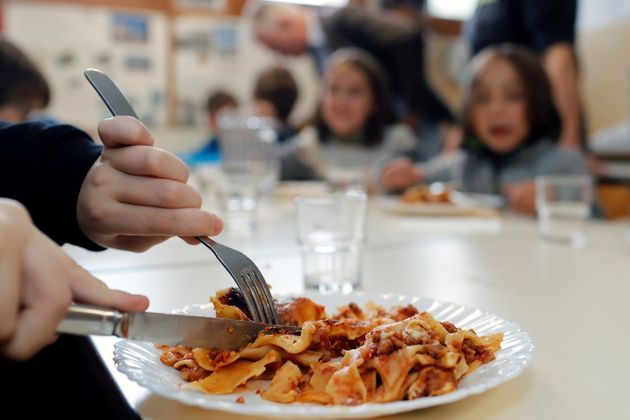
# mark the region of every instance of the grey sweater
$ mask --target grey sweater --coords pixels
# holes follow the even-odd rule
[[[569,150],[562,148],[550,140],[541,140],[518,151],[502,160],[500,166],[493,163],[489,156],[481,152],[470,152],[461,150],[447,156],[440,156],[418,165],[427,174],[426,183],[452,181],[459,182],[462,190],[468,192],[490,194],[500,194],[503,186],[529,180],[541,175],[589,175],[589,173],[580,150]]]

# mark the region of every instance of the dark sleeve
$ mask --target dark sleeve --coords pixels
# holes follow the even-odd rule
[[[520,3],[524,27],[529,35],[531,47],[539,52],[543,52],[548,48],[554,44],[561,43],[568,43],[574,46],[575,40],[575,29],[577,6],[577,0],[522,0]]]
[[[77,222],[76,211],[78,196],[85,176],[100,154],[100,149],[85,132],[68,125],[48,125],[40,123],[24,123],[12,125],[0,122],[0,196],[14,199],[20,202],[28,209],[36,226],[58,244],[71,243],[92,250],[104,249],[88,239],[80,230]]]

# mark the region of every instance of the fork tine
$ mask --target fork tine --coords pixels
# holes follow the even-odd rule
[[[249,278],[250,285],[245,279],[249,276],[240,277],[237,272],[242,273],[243,262],[248,262],[256,267],[245,255],[231,248],[219,244],[207,237],[198,236],[197,239],[213,253],[235,281],[241,292],[252,317],[255,321],[273,323],[274,319],[262,308],[269,310],[275,315],[275,310],[272,299],[265,300],[271,297],[262,276],[259,272]],[[111,79],[107,75],[91,69],[84,72],[85,76],[107,106],[113,115],[128,115],[138,118],[133,108],[125,96]],[[266,293],[260,293],[261,286]],[[259,284],[262,279],[263,285]],[[237,261],[233,261],[235,256]]]
[[[259,322],[263,322],[263,319],[260,314],[256,305],[256,296],[252,294],[251,288],[249,286],[242,276],[232,276],[235,281],[245,300],[245,302],[252,318],[252,320]]]
[[[254,267],[253,274],[255,279],[255,283],[260,291],[262,292],[263,301],[266,302],[265,308],[267,309],[267,314],[271,323],[278,325],[280,324],[279,320],[273,299],[268,286],[262,274],[256,267]]]
[[[256,300],[254,295],[252,294],[251,287],[246,283],[242,277],[238,275],[233,271],[225,258],[230,254],[232,254],[237,251],[218,243],[207,237],[203,237],[196,237],[201,243],[213,253],[228,272],[235,282],[244,298],[247,307],[253,320],[259,322],[263,322],[264,318],[262,317],[255,304]]]
[[[235,281],[243,296],[253,320],[270,324],[279,324],[279,318],[268,286],[264,279],[264,277],[253,261],[239,251],[218,243],[207,237],[196,237],[213,253]]]
[[[251,293],[254,298],[253,301],[254,306],[259,318],[259,322],[269,323],[261,300],[257,289],[255,286],[250,272],[244,272],[242,277],[247,286],[249,293]]]
[[[266,322],[272,324],[274,323],[273,308],[273,303],[269,301],[263,289],[267,286],[264,284],[262,284],[254,271],[249,273],[252,283],[252,284],[259,299],[260,305],[265,315]]]

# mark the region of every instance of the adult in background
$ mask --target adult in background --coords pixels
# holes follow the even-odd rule
[[[254,14],[254,30],[258,40],[271,49],[288,55],[298,55],[309,53],[313,56],[319,70],[323,71],[323,63],[329,54],[343,47],[353,47],[361,49],[371,54],[385,70],[394,100],[395,108],[400,118],[414,127],[423,119],[433,120],[437,122],[452,121],[453,117],[450,111],[427,83],[424,66],[424,40],[422,31],[413,23],[407,23],[391,16],[374,14],[362,8],[350,6],[340,9],[329,15],[321,16],[311,9],[283,4],[263,4],[259,5]]]

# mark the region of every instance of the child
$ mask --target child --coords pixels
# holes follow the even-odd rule
[[[30,115],[32,111],[43,109],[48,105],[50,98],[50,88],[45,78],[37,67],[23,52],[10,42],[5,39],[0,38],[0,120],[15,123],[25,121]]]
[[[289,118],[298,97],[298,86],[293,76],[286,68],[278,66],[273,66],[261,73],[257,78],[254,90],[254,98],[258,112],[262,116],[274,118],[278,124],[277,130],[279,143],[283,143],[298,133],[295,127],[289,123]]]
[[[472,60],[464,93],[464,105],[461,117],[465,138],[463,149],[445,157],[439,157],[420,165],[415,165],[407,158],[397,159],[386,164],[380,174],[380,183],[386,190],[400,190],[422,181],[427,183],[454,180],[460,181],[464,191],[491,194],[503,194],[510,208],[535,215],[535,196],[534,177],[541,175],[581,175],[589,173],[580,152],[559,147],[557,141],[561,126],[559,117],[553,103],[551,87],[544,70],[538,58],[523,48],[508,45],[485,49]]]
[[[318,150],[308,161],[322,177],[328,177],[332,168],[342,168],[346,170],[361,171],[373,164],[381,154],[398,152],[413,147],[415,143],[415,138],[409,129],[401,124],[389,125],[393,122],[384,75],[379,65],[369,54],[357,49],[348,48],[337,51],[327,60],[323,83],[323,90],[314,125],[306,128],[300,133],[301,141]]]
[[[181,158],[191,167],[204,162],[217,162],[219,159],[219,144],[218,137],[220,129],[218,117],[220,112],[226,109],[235,109],[238,105],[236,98],[228,92],[222,90],[218,90],[209,95],[205,104],[205,109],[208,120],[208,124],[210,135],[203,145],[199,148],[193,151],[181,154]]]

